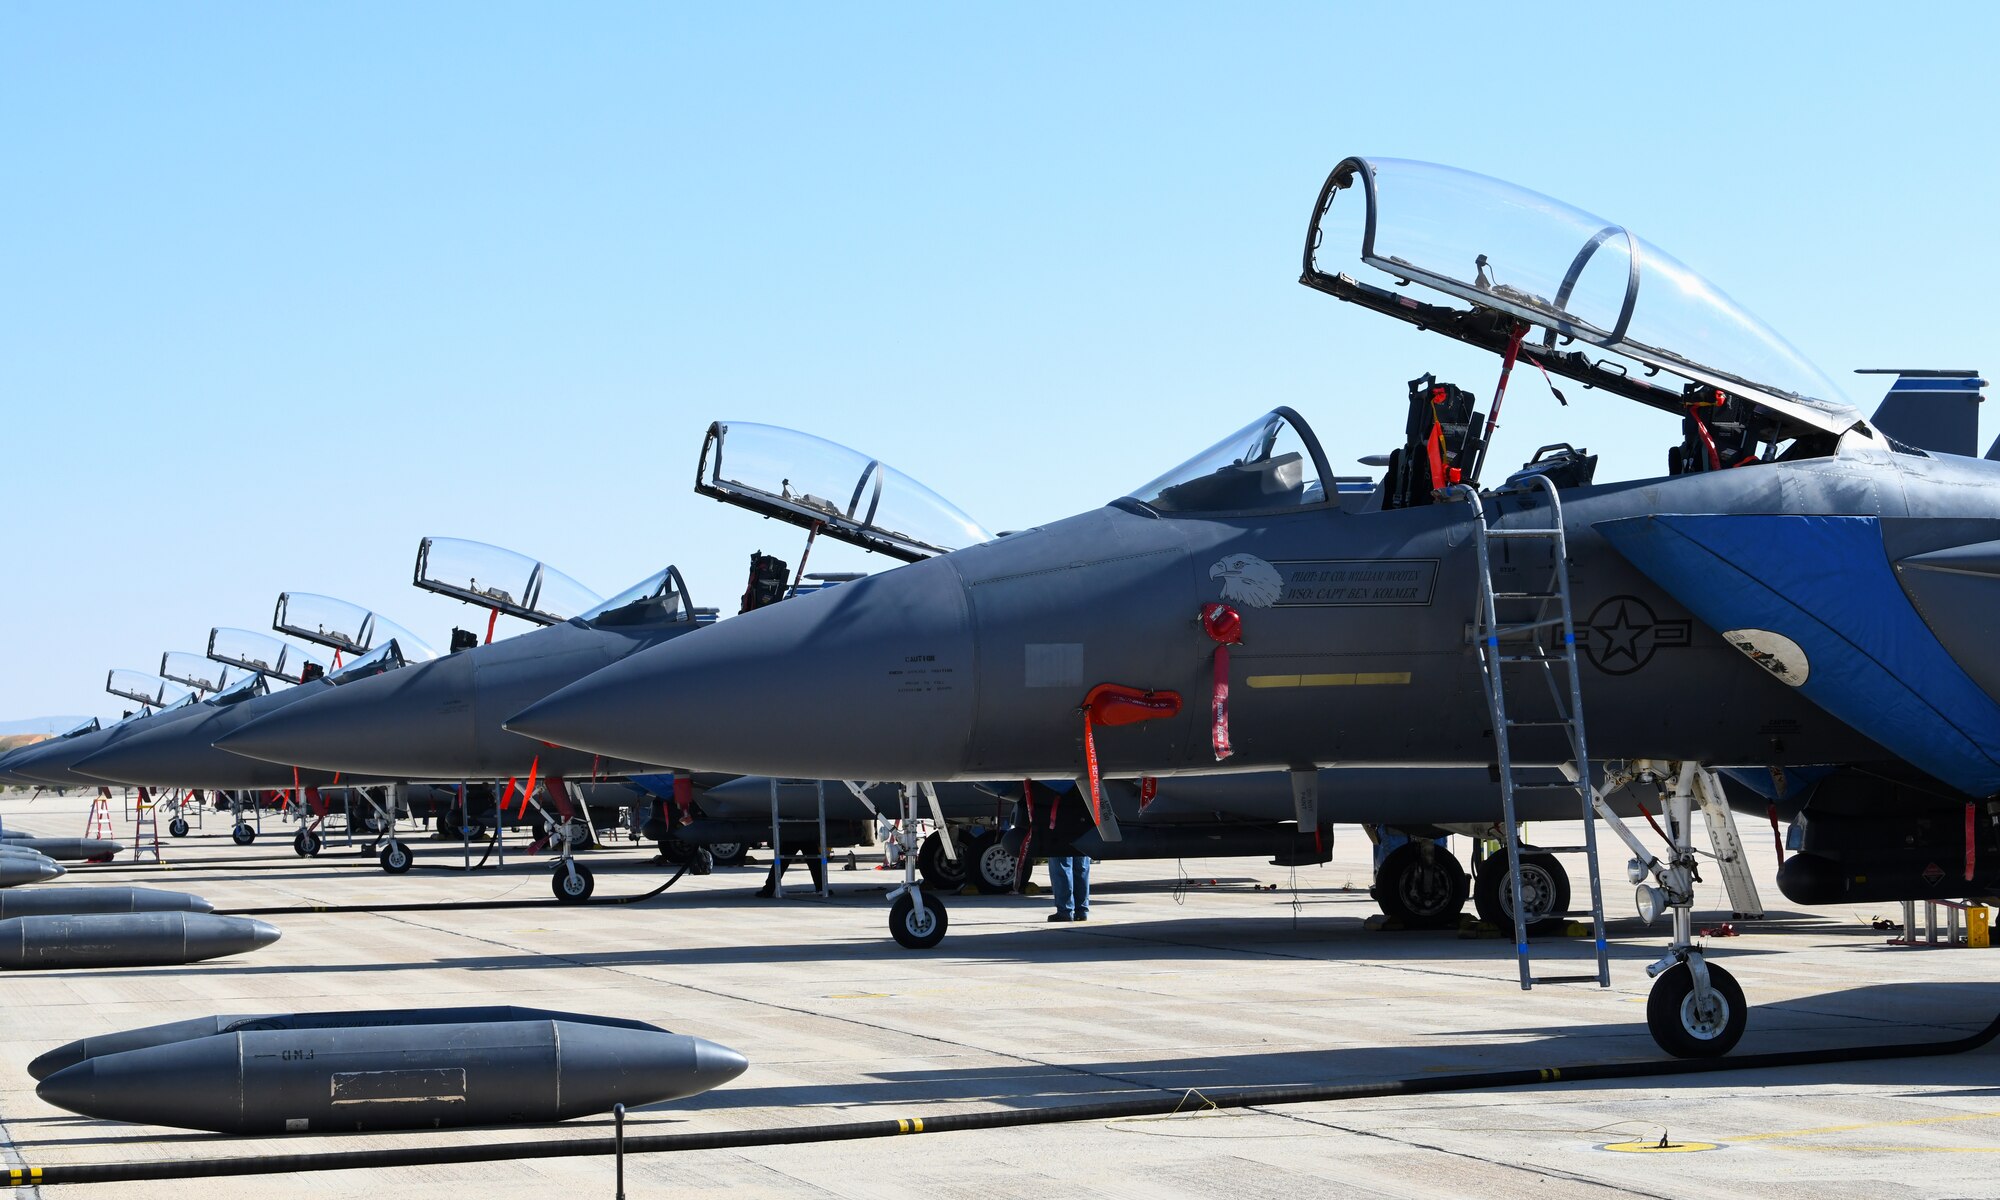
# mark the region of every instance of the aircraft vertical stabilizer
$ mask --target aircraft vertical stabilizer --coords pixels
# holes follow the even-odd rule
[[[1892,374],[1896,377],[1871,419],[1876,428],[1902,444],[1936,452],[1972,457],[1978,454],[1978,411],[1985,382],[1974,370],[1914,369],[1866,369],[1858,374]]]

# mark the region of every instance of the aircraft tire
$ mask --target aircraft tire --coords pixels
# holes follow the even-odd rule
[[[294,833],[293,846],[295,854],[301,857],[312,857],[318,855],[323,847],[323,841],[313,830],[303,828]]]
[[[1686,962],[1676,964],[1658,977],[1647,999],[1648,1028],[1659,1047],[1678,1058],[1706,1058],[1724,1056],[1738,1043],[1747,1024],[1747,1005],[1743,992],[1731,974],[1713,962],[1707,965],[1711,990],[1722,1005],[1721,1013],[1699,1014],[1695,1009],[1693,975]]]
[[[1014,854],[1009,853],[997,831],[990,831],[966,842],[961,849],[970,872],[972,881],[981,894],[995,895],[1010,893],[1015,887],[1016,859]]]
[[[559,863],[553,869],[551,880],[552,891],[559,902],[570,904],[582,903],[588,900],[594,892],[594,876],[588,867],[581,863]],[[571,873],[570,866],[574,866],[574,877]]]
[[[234,828],[231,835],[233,842],[239,846],[247,846],[253,843],[257,836],[256,831],[253,827],[246,824],[239,823]]]
[[[382,868],[385,872],[398,875],[407,873],[411,868],[414,858],[413,850],[406,844],[397,839],[391,838],[380,852],[379,861]]]
[[[1558,931],[1561,927],[1570,902],[1570,887],[1567,873],[1555,856],[1525,848],[1522,856],[1524,901],[1529,911],[1528,931],[1532,934]],[[1473,889],[1475,910],[1482,921],[1508,928],[1513,925],[1506,853],[1490,856],[1480,867]]]
[[[924,918],[920,923],[917,918],[914,900],[909,893],[897,897],[890,910],[889,921],[891,934],[897,943],[907,949],[922,950],[933,948],[941,942],[948,928],[948,915],[942,902],[938,897],[925,893],[924,898]]]
[[[168,831],[173,838],[183,838],[189,835],[190,829],[188,821],[181,817],[173,817],[168,824]]]
[[[965,886],[970,877],[964,848],[960,847],[960,856],[957,861],[950,860],[945,854],[942,834],[934,831],[923,842],[918,853],[918,870],[928,891],[957,892]]]
[[[1471,881],[1457,859],[1439,844],[1410,841],[1392,851],[1383,861],[1371,893],[1386,916],[1411,929],[1456,927],[1471,889]]]
[[[744,842],[723,842],[713,844],[708,847],[713,865],[730,867],[739,866],[749,857],[749,846]]]

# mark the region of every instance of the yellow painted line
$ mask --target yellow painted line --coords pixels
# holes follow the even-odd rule
[[[1412,674],[1407,672],[1375,672],[1275,675],[1253,675],[1246,678],[1246,685],[1254,689],[1281,688],[1356,686],[1394,686],[1411,684]]]
[[[1982,1112],[1936,1117],[1913,1118],[1895,1121],[1816,1127],[1720,1139],[1732,1143],[1779,1140],[1867,1130],[1921,1126],[2000,1118],[2000,1112]]]
[[[1720,1148],[1717,1144],[1701,1142],[1675,1143],[1662,1146],[1655,1142],[1630,1142],[1606,1144],[1598,1147],[1604,1150],[1625,1153],[1668,1153],[1699,1152],[1713,1150]]]

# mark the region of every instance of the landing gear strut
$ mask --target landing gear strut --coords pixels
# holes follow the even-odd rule
[[[1634,775],[1660,784],[1669,849],[1665,861],[1651,854],[1615,815],[1608,823],[1635,853],[1628,865],[1628,879],[1636,885],[1640,914],[1649,924],[1663,911],[1671,913],[1672,931],[1668,953],[1646,969],[1656,981],[1647,1006],[1649,1031],[1662,1049],[1678,1057],[1715,1057],[1728,1053],[1740,1040],[1747,1022],[1747,1006],[1740,987],[1726,969],[1707,963],[1704,950],[1693,941],[1693,884],[1700,878],[1692,840],[1692,815],[1699,789],[1720,799],[1720,780],[1698,763],[1684,762],[1664,768],[1672,773],[1672,787],[1664,786],[1661,769],[1647,762],[1634,762],[1630,772],[1607,778],[1603,795]],[[1610,812],[1599,800],[1601,815]]]
[[[904,875],[902,883],[890,893],[891,905],[889,924],[892,937],[906,949],[921,950],[933,948],[942,941],[948,926],[946,908],[939,898],[924,891],[917,880],[919,854],[912,792],[919,785],[905,784],[898,787],[900,802],[899,818],[892,836],[898,847]],[[937,861],[951,863],[943,841],[945,835],[941,829],[927,840],[923,849],[928,852],[935,843]],[[963,880],[963,863],[958,865]],[[929,871],[924,876],[929,883]]]

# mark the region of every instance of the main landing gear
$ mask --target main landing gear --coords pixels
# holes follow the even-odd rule
[[[1390,851],[1378,869],[1371,893],[1386,916],[1408,929],[1456,928],[1469,898],[1481,922],[1511,928],[1514,922],[1508,855],[1501,853],[1484,858],[1471,876],[1441,842],[1417,837]],[[1571,899],[1569,876],[1555,855],[1526,848],[1522,858],[1522,896],[1530,932],[1545,934],[1561,930]]]

